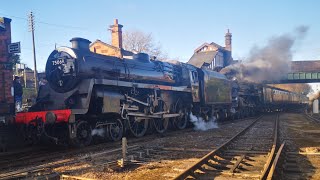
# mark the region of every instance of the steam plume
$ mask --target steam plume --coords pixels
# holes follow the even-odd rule
[[[98,135],[96,136],[104,137],[105,131],[103,128],[98,128],[100,129],[93,129],[91,135],[93,136]]]
[[[210,118],[209,121],[205,121],[203,118],[199,117],[196,116],[192,114],[192,111],[190,114],[190,120],[194,125],[194,129],[197,130],[204,131],[215,128],[218,128],[218,126],[215,118],[213,117]]]
[[[250,51],[250,55],[244,63],[240,63],[234,64],[225,68],[221,70],[221,73],[234,77],[235,76],[240,80],[245,81],[256,82],[258,83],[266,80],[271,81],[269,80],[276,81],[285,78],[287,74],[290,70],[290,62],[292,61],[293,47],[296,42],[304,38],[308,30],[308,26],[301,26],[296,28],[292,34],[286,34],[269,39],[268,44],[264,47],[255,47]]]

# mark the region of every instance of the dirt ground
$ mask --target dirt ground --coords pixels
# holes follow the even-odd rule
[[[163,134],[153,134],[140,138],[128,137],[128,146],[133,148],[128,149],[127,156],[128,162],[125,163],[125,167],[121,168],[117,165],[122,157],[121,148],[121,143],[108,143],[82,149],[77,154],[71,153],[76,151],[70,151],[71,155],[67,155],[60,158],[60,160],[49,160],[40,164],[48,164],[52,161],[60,165],[41,170],[49,174],[53,172],[62,175],[63,179],[72,179],[71,176],[89,179],[144,179],[148,180],[171,179],[185,170],[202,157],[225,142],[244,128],[255,119],[242,120],[230,121],[218,124],[218,127],[205,131],[197,131],[191,128],[178,131],[170,131]],[[305,114],[291,113],[281,113],[279,121],[279,144],[286,140],[285,152],[281,157],[277,171],[277,179],[320,179],[320,123],[306,119]],[[120,150],[107,153],[111,149],[118,149]],[[31,167],[35,164],[28,163]],[[94,154],[100,154],[98,155],[90,156]],[[29,168],[25,165],[24,168]]]
[[[130,164],[123,169],[115,168],[102,162],[108,162],[108,157],[100,157],[70,166],[59,167],[53,170],[62,174],[92,179],[144,179],[148,180],[171,179],[176,176],[206,154],[223,143],[249,124],[253,120],[237,121],[231,122],[221,125],[217,128],[212,129],[205,131],[197,131],[190,129],[174,132],[169,135],[157,135],[152,139],[140,144],[140,149],[128,153],[128,157],[133,156],[135,161],[140,163]],[[294,158],[294,167],[290,164],[282,162],[281,166],[289,169],[282,169],[283,173],[276,179],[320,179],[320,154],[316,154],[320,152],[320,124],[306,119],[303,114],[296,114],[289,113],[280,115],[280,143],[285,140],[286,142],[286,152],[298,154],[294,156],[289,155],[289,158]],[[146,149],[149,149],[149,155],[146,155]],[[287,154],[284,160],[289,161]],[[119,159],[122,157],[119,155],[115,155]],[[297,169],[293,172],[289,171],[292,169]],[[139,153],[144,155],[139,158]],[[302,154],[300,153],[314,153],[312,154]]]
[[[128,153],[128,158],[133,158],[136,163],[127,165],[124,169],[114,168],[109,164],[107,164],[109,158],[110,163],[110,157],[100,157],[69,166],[65,166],[54,169],[55,172],[67,175],[93,179],[143,179],[148,180],[171,179],[193,164],[200,158],[222,144],[249,124],[253,119],[241,120],[224,123],[216,128],[205,131],[196,131],[192,129],[188,129],[181,131],[176,131],[167,135],[158,135],[154,139],[141,143],[139,149]],[[120,159],[122,157],[118,154],[112,157],[117,157]],[[150,152],[147,153],[147,148]]]
[[[280,117],[280,141],[286,141],[285,151],[286,150],[284,159],[286,162],[282,164],[285,168],[282,170],[280,179],[320,179],[320,123],[316,122],[306,119],[305,114],[282,114]]]

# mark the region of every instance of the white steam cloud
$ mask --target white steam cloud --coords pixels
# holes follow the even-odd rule
[[[215,118],[213,117],[212,117],[207,121],[206,122],[203,118],[199,117],[196,116],[192,114],[192,111],[190,114],[190,123],[191,121],[194,125],[194,129],[198,131],[204,131],[215,128],[218,128],[218,126]]]
[[[98,136],[104,137],[105,132],[104,128],[100,128],[98,129],[93,129],[91,135],[93,136],[97,135]]]

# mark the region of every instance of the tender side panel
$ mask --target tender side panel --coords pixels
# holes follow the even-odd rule
[[[230,103],[230,105],[232,100],[231,93],[231,85],[230,81],[225,78],[225,76],[215,72],[204,71],[204,96],[205,104],[222,104],[220,103],[226,104]]]

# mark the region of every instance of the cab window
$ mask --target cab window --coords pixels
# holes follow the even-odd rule
[[[198,73],[196,71],[192,71],[192,79],[193,83],[197,83],[198,81]]]

